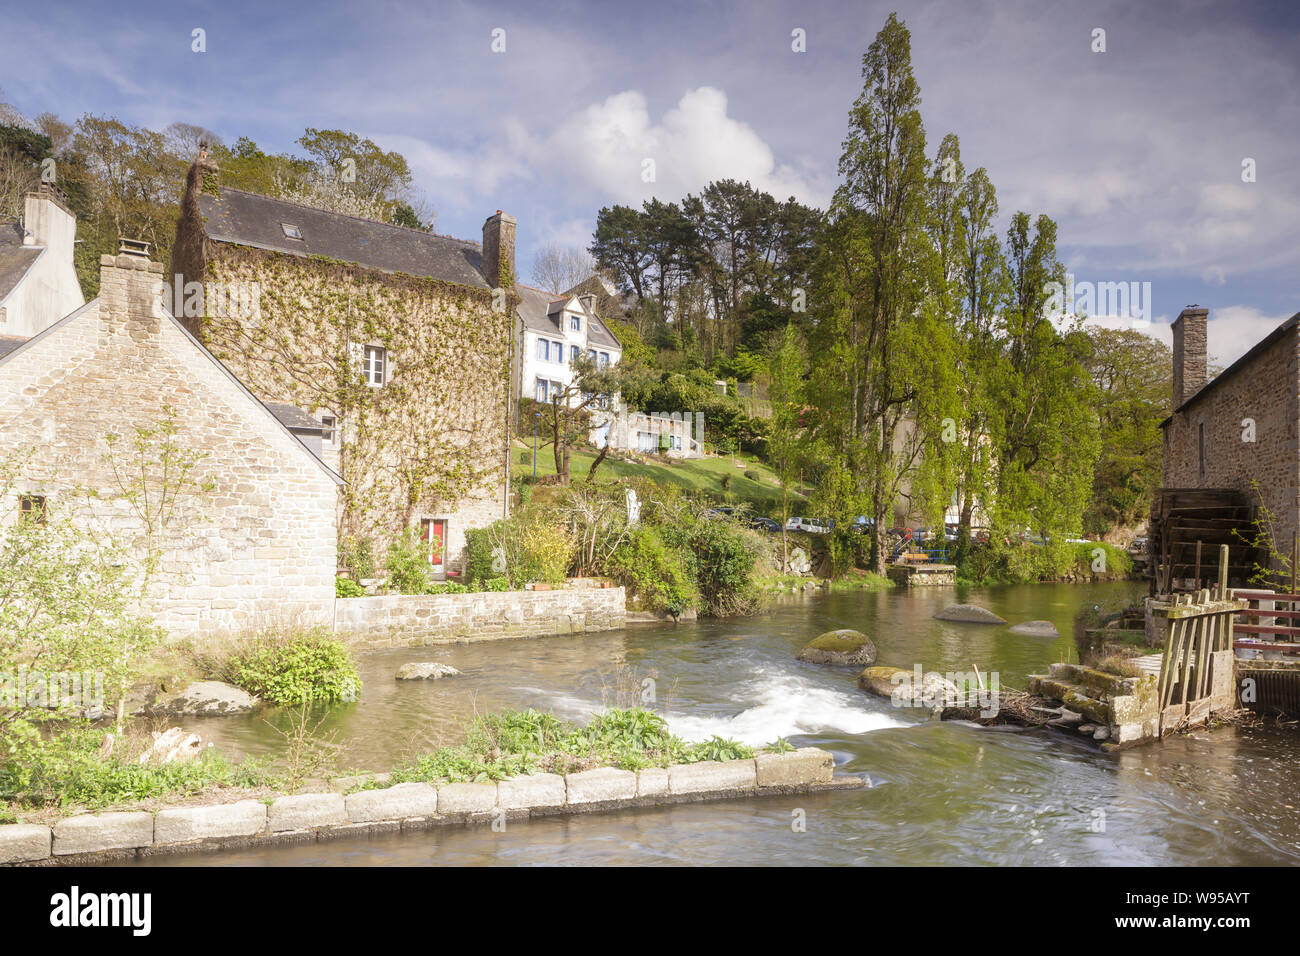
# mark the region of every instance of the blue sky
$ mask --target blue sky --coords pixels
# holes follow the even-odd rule
[[[861,88],[860,57],[894,8],[910,27],[930,153],[946,132],[958,133],[967,167],[986,166],[997,188],[1004,221],[1017,208],[1058,220],[1061,256],[1078,282],[1150,281],[1155,334],[1189,302],[1211,307],[1210,352],[1227,362],[1300,307],[1300,7],[1291,3],[898,2],[676,3],[161,3],[96,4],[0,0],[0,85],[4,99],[30,116],[50,110],[70,122],[87,112],[158,128],[177,120],[207,126],[229,141],[246,134],[267,150],[289,150],[305,126],[350,128],[406,155],[443,233],[477,239],[483,219],[499,207],[518,216],[521,274],[542,242],[585,245],[601,205],[679,198],[719,177],[746,179],[776,194],[824,206],[833,190],[849,105]],[[192,29],[206,30],[206,53],[191,52]],[[656,183],[641,182],[642,159],[655,159]],[[806,30],[806,53],[791,50],[791,30]],[[1256,182],[1242,183],[1242,161],[1255,160]],[[505,30],[505,52],[491,51],[493,30]],[[1097,28],[1105,30],[1106,52],[1091,51]]]

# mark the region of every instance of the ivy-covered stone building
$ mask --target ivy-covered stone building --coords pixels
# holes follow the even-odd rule
[[[170,271],[174,309],[195,335],[265,402],[303,408],[321,424],[323,459],[346,479],[339,496],[340,561],[363,573],[367,551],[380,564],[388,542],[408,528],[418,535],[436,576],[460,570],[467,529],[486,526],[507,514],[512,334],[515,219],[498,211],[484,222],[482,244],[331,212],[219,185],[218,171],[199,162],[189,171]]]

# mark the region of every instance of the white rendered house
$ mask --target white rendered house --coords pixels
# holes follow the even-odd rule
[[[622,355],[621,344],[594,312],[594,295],[555,295],[517,283],[516,290],[519,296],[517,338],[517,396],[546,402],[572,384],[576,359],[585,354],[602,367],[617,365]],[[610,407],[617,403],[617,396],[611,396],[603,405]]]

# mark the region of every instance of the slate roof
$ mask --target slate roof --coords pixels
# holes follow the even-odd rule
[[[557,298],[551,293],[516,283],[516,291],[520,298],[518,311],[526,329],[547,334],[558,334],[561,330],[560,319],[562,312],[570,297],[564,296]],[[589,346],[621,349],[621,344],[595,313],[583,307],[588,320],[587,333]]]
[[[0,301],[10,294],[44,250],[44,246],[24,246],[22,242],[23,230],[17,223],[0,223]]]
[[[0,336],[0,358],[2,358],[29,340],[27,338],[8,336]]]
[[[220,198],[209,194],[200,194],[199,203],[208,239],[301,255],[317,255],[385,271],[430,277],[483,289],[490,288],[482,271],[482,252],[478,243],[335,213],[237,189],[222,188]],[[302,236],[301,240],[287,237],[281,223],[296,225]]]
[[[322,424],[298,406],[276,403],[265,403],[267,407],[276,418],[286,427],[293,431],[310,431],[318,433],[322,431]]]

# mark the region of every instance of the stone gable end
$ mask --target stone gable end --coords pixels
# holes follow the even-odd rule
[[[106,263],[102,296],[8,357],[0,367],[0,456],[26,455],[17,492],[44,494],[53,506],[79,486],[110,493],[119,488],[108,462],[108,434],[119,434],[125,447],[137,428],[158,425],[167,405],[174,414],[180,446],[205,454],[193,473],[215,484],[205,499],[191,499],[164,546],[161,583],[153,596],[157,620],[173,635],[249,629],[272,624],[331,622],[334,596],[337,479],[168,316],[156,317],[141,308],[143,283],[162,278],[149,272],[124,278]],[[98,515],[129,540],[140,524],[126,509],[103,504]],[[6,516],[16,507],[13,501],[3,503]]]

